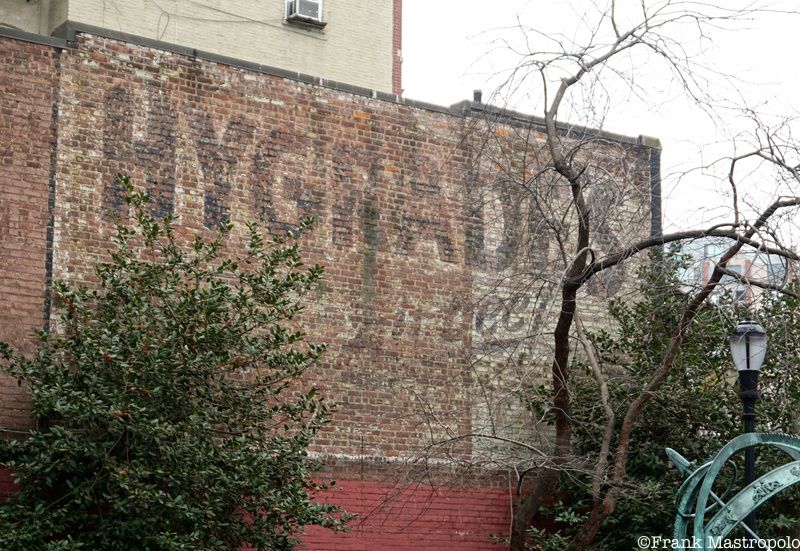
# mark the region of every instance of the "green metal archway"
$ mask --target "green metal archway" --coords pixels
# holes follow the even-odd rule
[[[726,444],[713,459],[697,467],[677,452],[668,448],[665,453],[686,479],[679,489],[677,497],[677,512],[673,536],[676,547],[671,548],[682,550],[697,549],[708,551],[724,546],[723,542],[730,532],[750,514],[775,495],[800,481],[800,438],[781,434],[747,433],[736,437]],[[771,447],[779,449],[789,456],[791,461],[774,469],[743,488],[726,502],[712,490],[719,474],[734,455],[750,447]],[[743,525],[751,537],[761,540],[759,536]],[[762,539],[758,549],[770,549]],[[692,535],[688,534],[691,523]]]

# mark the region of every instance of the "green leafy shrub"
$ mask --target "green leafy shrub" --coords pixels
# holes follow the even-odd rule
[[[53,285],[61,317],[56,331],[40,333],[38,351],[32,359],[14,353],[4,344],[5,370],[29,388],[36,427],[27,438],[0,442],[0,463],[13,471],[20,488],[16,498],[0,505],[0,548],[9,550],[72,549],[237,550],[246,544],[260,550],[293,550],[304,525],[342,528],[348,518],[332,506],[312,502],[310,494],[320,488],[309,479],[314,466],[306,450],[313,435],[329,421],[329,410],[313,389],[303,390],[298,377],[319,358],[324,346],[303,343],[304,334],[293,328],[293,320],[301,310],[300,297],[322,277],[321,266],[304,268],[294,236],[265,238],[251,225],[246,250],[236,261],[224,257],[221,246],[231,227],[222,228],[213,240],[198,239],[184,248],[175,236],[171,217],[160,222],[147,214],[146,195],[134,192],[124,177],[135,224],[118,223],[110,261],[95,268],[97,281],[89,287],[58,282]]]

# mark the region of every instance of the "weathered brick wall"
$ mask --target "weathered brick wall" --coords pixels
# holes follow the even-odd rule
[[[314,452],[342,463],[336,477],[346,483],[340,496],[358,512],[376,510],[398,488],[368,458],[410,458],[435,439],[483,428],[490,413],[484,397],[503,391],[510,425],[518,421],[520,410],[500,384],[509,344],[522,342],[530,354],[540,354],[539,342],[526,344],[524,319],[548,308],[549,294],[509,307],[508,274],[525,265],[558,266],[550,235],[531,231],[539,222],[506,176],[521,152],[511,144],[520,139],[541,151],[541,133],[526,122],[484,123],[477,118],[383,101],[96,36],[79,33],[77,44],[61,51],[6,39],[0,44],[0,80],[10,91],[3,94],[0,125],[24,140],[0,166],[0,186],[5,190],[0,217],[0,245],[9,275],[0,282],[0,337],[17,341],[45,321],[45,281],[51,265],[54,279],[91,280],[93,266],[108,254],[111,214],[127,214],[113,176],[121,171],[152,194],[154,213],[178,215],[181,235],[207,232],[226,220],[236,224],[231,247],[240,242],[244,221],[257,220],[263,227],[281,231],[308,214],[319,220],[306,246],[311,260],[326,265],[326,279],[303,321],[309,335],[330,345],[324,363],[309,376],[337,406],[333,428],[319,437]],[[435,499],[434,511],[454,505],[457,511],[432,517],[406,532],[423,539],[440,529],[473,542],[507,523],[508,489],[471,477],[455,501]],[[630,172],[638,194],[608,209],[647,219],[648,201],[631,199],[649,188],[643,172],[650,150],[626,142],[596,147],[608,171]],[[397,548],[400,536],[368,522],[358,525],[370,549]],[[24,400],[24,393],[7,381],[0,425],[24,426],[12,400]],[[353,538],[310,544],[315,549],[353,549]],[[410,521],[431,514],[408,496]],[[468,460],[473,450],[468,440],[449,452]],[[433,537],[418,549],[441,549],[447,536]],[[12,197],[18,213],[4,217],[7,196]],[[547,315],[533,318],[546,336]],[[405,522],[398,512],[385,522]],[[500,298],[485,304],[489,290]]]
[[[53,268],[55,278],[72,279],[90,277],[92,265],[106,254],[110,229],[107,213],[123,214],[122,191],[114,186],[114,173],[124,172],[153,194],[157,213],[175,212],[186,231],[209,229],[228,219],[239,227],[251,219],[277,230],[296,223],[302,215],[314,215],[319,220],[308,248],[312,260],[325,264],[328,273],[321,303],[307,321],[308,333],[330,344],[326,362],[316,375],[330,399],[338,404],[335,440],[325,434],[318,442],[320,451],[356,455],[401,455],[419,446],[429,432],[416,413],[422,406],[461,431],[467,430],[469,374],[463,367],[465,337],[470,321],[461,309],[471,290],[463,252],[463,164],[448,162],[457,151],[459,122],[456,118],[369,99],[89,36],[81,36],[82,45],[63,59],[58,162],[59,186],[55,212],[56,240]]]
[[[540,391],[541,384],[549,387],[553,350],[553,332],[560,307],[560,281],[575,253],[578,224],[569,185],[554,172],[544,132],[535,125],[481,119],[474,122],[468,147],[474,171],[465,193],[468,205],[479,205],[467,221],[467,260],[472,272],[472,317],[469,361],[476,390],[471,401],[473,433],[496,434],[545,450],[552,447],[552,427],[541,421],[540,416],[526,407],[526,403],[550,402],[549,390]],[[578,152],[591,177],[584,180],[586,199],[592,209],[592,231],[589,246],[598,257],[648,233],[650,221],[649,150],[623,140],[607,139],[591,129],[564,129],[561,138]],[[630,266],[620,266],[594,277],[581,291],[578,313],[589,327],[607,320],[607,298],[630,292],[635,285]],[[536,463],[535,453],[526,461],[523,448],[489,439],[476,439],[472,457],[517,466],[521,472]],[[576,343],[575,354],[582,355]]]
[[[52,113],[58,90],[56,78],[59,52],[49,47],[0,37],[0,161],[0,339],[30,352],[30,334],[43,328],[48,271],[47,258],[49,215],[48,207],[51,171],[51,151],[56,147]],[[28,400],[15,382],[0,376],[0,403],[2,407],[0,426],[23,428],[28,425]]]

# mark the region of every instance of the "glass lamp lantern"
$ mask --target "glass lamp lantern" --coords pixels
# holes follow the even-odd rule
[[[730,347],[734,365],[738,372],[749,371],[759,371],[763,364],[766,355],[767,345],[767,335],[762,326],[753,320],[747,319],[740,322],[735,328],[731,334],[730,339]]]

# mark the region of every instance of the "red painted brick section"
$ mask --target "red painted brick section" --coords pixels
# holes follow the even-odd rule
[[[11,473],[7,469],[0,467],[0,504],[8,499],[12,499],[18,489],[13,480]]]
[[[357,513],[360,518],[354,522],[349,532],[335,534],[320,528],[309,529],[304,538],[304,548],[310,551],[378,551],[400,550],[429,551],[479,551],[502,550],[504,546],[493,543],[492,536],[507,536],[510,521],[509,492],[493,488],[453,488],[421,484],[407,487],[398,487],[375,483],[354,481],[339,481],[333,489],[326,494],[325,499],[343,505],[350,513]]]

